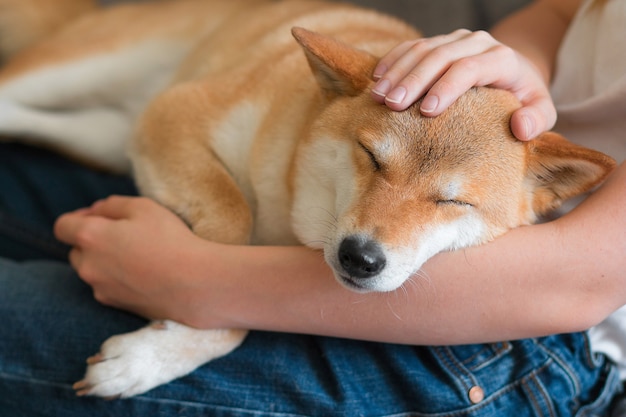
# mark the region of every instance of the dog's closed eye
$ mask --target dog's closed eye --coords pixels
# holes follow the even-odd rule
[[[461,206],[474,207],[474,205],[470,203],[464,201],[452,199],[440,199],[436,201],[437,205],[454,205]]]
[[[457,178],[447,182],[441,193],[434,198],[437,205],[450,205],[461,206],[474,207],[474,205],[462,197],[463,193],[463,182]]]
[[[360,142],[358,142],[359,146],[363,149],[370,159],[374,168],[375,171],[380,171],[381,169],[381,165],[377,159],[373,152]]]

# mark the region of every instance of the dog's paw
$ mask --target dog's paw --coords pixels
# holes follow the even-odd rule
[[[84,379],[74,384],[77,396],[91,395],[109,398],[123,398],[137,395],[189,373],[204,363],[228,353],[237,347],[245,339],[246,332],[233,330],[195,330],[171,321],[152,324],[135,332],[111,337],[102,346],[100,352],[87,360],[88,366]]]

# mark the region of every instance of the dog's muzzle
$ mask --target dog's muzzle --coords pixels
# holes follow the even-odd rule
[[[377,276],[385,268],[387,261],[384,253],[380,245],[375,241],[366,237],[357,235],[354,235],[344,238],[339,247],[337,255],[339,263],[343,272],[341,275],[343,280],[352,286],[359,288],[367,288],[368,286],[365,281]]]

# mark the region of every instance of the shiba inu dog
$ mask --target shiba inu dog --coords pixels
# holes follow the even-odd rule
[[[27,24],[8,23],[7,13],[26,19],[20,9],[38,0],[0,0],[0,33],[8,39],[26,40],[2,45],[6,61],[0,72],[0,133],[5,140],[17,140],[54,149],[92,165],[119,172],[132,170],[142,193],[157,200],[182,217],[199,236],[222,242],[260,244],[303,244],[322,251],[339,282],[356,292],[392,291],[401,286],[435,253],[484,243],[514,227],[531,223],[566,199],[598,185],[614,167],[614,161],[599,152],[573,145],[553,131],[529,143],[516,141],[509,130],[509,116],[520,104],[507,92],[486,88],[471,89],[439,118],[422,118],[416,105],[401,113],[374,102],[369,95],[376,58],[403,40],[418,38],[418,31],[392,17],[347,5],[314,1],[218,0],[173,0],[100,8],[86,1],[84,12],[63,12],[64,2],[58,1],[51,30],[34,41]],[[245,330],[195,330],[171,321],[110,338],[89,364],[85,379],[75,385],[79,395],[133,396],[188,373],[200,365],[235,349],[246,336]],[[59,24],[59,16],[71,16]]]

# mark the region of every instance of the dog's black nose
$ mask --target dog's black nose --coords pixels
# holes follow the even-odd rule
[[[338,252],[339,261],[344,271],[352,277],[361,279],[373,277],[382,271],[386,264],[386,258],[379,244],[372,240],[359,236],[349,236],[341,242]]]

